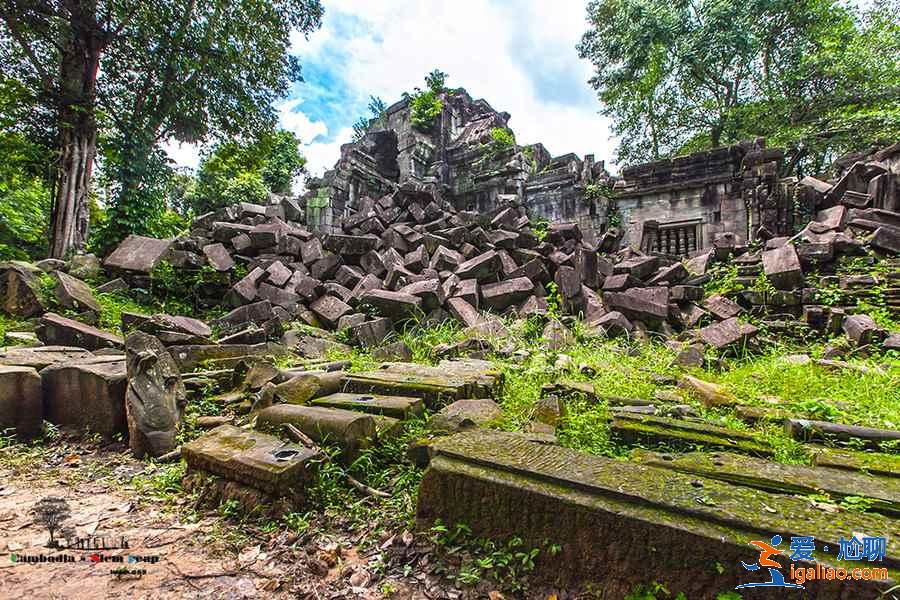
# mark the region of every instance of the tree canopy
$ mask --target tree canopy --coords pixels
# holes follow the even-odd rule
[[[54,237],[64,236],[63,244],[54,244],[54,255],[83,242],[87,199],[98,139],[106,167],[115,173],[110,179],[115,200],[106,237],[111,240],[146,228],[161,208],[159,197],[160,184],[168,175],[159,144],[170,139],[193,142],[237,135],[254,135],[271,128],[275,120],[274,101],[285,94],[291,83],[300,79],[300,63],[289,53],[292,31],[307,34],[320,26],[323,10],[319,0],[158,0],[150,3],[137,0],[38,1],[10,0],[0,11],[0,67],[24,87],[35,108],[34,117],[55,131],[58,160],[54,222]]]
[[[763,135],[793,151],[796,165],[802,159],[812,168],[821,167],[833,154],[866,147],[879,139],[897,138],[900,62],[887,58],[900,54],[896,2],[880,2],[862,16],[835,0],[592,0],[588,6],[589,28],[578,46],[579,55],[593,62],[596,71],[590,82],[598,93],[603,113],[613,118],[614,133],[622,140],[617,153],[622,162],[644,161]]]

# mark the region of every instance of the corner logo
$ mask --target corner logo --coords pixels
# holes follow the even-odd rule
[[[747,583],[736,586],[736,589],[764,587],[776,587],[800,589],[805,589],[803,585],[785,582],[784,576],[780,570],[783,566],[769,557],[776,555],[781,555],[781,551],[776,548],[781,544],[782,540],[781,535],[776,535],[771,538],[771,545],[761,541],[752,541],[749,543],[760,550],[759,557],[757,563],[752,564],[748,564],[742,561],[741,563],[745,570],[756,572],[764,567],[768,568],[770,580],[766,582]]]

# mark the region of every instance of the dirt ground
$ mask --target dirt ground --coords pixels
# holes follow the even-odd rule
[[[161,502],[142,495],[128,483],[147,466],[131,458],[122,447],[101,448],[83,444],[60,442],[25,455],[14,447],[5,449],[0,477],[0,599],[161,598],[383,598],[383,594],[368,587],[369,579],[364,560],[344,540],[322,537],[298,549],[295,535],[283,532],[270,536],[243,531],[239,549],[227,541],[230,526],[212,512],[193,522],[183,522]],[[106,538],[111,546],[126,540],[128,549],[85,550],[48,548],[49,532],[30,511],[39,500],[50,495],[65,499],[72,512],[66,524],[74,527],[78,538]],[[28,563],[24,557],[37,558],[68,556],[73,562]],[[396,585],[394,597],[415,597]],[[116,569],[127,569],[128,574],[115,574]]]

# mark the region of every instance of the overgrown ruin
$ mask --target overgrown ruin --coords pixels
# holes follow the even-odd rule
[[[519,540],[541,557],[527,570],[538,584],[576,593],[596,584],[616,598],[651,581],[695,598],[713,598],[759,576],[741,569],[753,540],[811,536],[816,540],[796,567],[847,567],[834,551],[860,536],[883,543],[871,566],[885,569],[883,579],[807,583],[808,598],[875,598],[897,580],[900,500],[897,416],[869,418],[861,404],[847,410],[829,399],[772,398],[753,386],[713,382],[758,360],[794,376],[858,378],[870,383],[867,394],[888,397],[898,384],[900,285],[900,145],[840,161],[832,179],[780,177],[784,153],[758,140],[624,169],[614,178],[594,156],[552,156],[542,145],[499,144],[493,131],[505,129],[510,116],[460,90],[445,93],[441,116],[425,131],[412,126],[406,100],[387,109],[380,127],[342,148],[341,161],[300,199],[272,196],[269,204],[238,203],[195,218],[190,233],[173,240],[130,236],[108,257],[0,264],[0,308],[33,326],[6,336],[26,344],[0,352],[0,426],[27,440],[39,435],[42,420],[74,432],[92,431],[119,452],[185,463],[181,490],[201,505],[266,519],[297,518],[333,476],[373,506],[391,496],[353,470],[382,453],[383,464],[421,478],[415,513],[419,536],[448,535],[457,522],[479,539]],[[377,542],[392,573],[421,569],[423,579],[442,581],[441,569],[398,533]],[[109,324],[108,300],[146,302],[146,312],[124,310]],[[649,352],[666,358],[635,367],[628,362]],[[640,381],[640,393],[615,394],[625,381]],[[157,306],[178,306],[191,315],[156,312]],[[311,551],[301,563],[315,569],[318,554]],[[379,483],[399,486],[397,473]]]

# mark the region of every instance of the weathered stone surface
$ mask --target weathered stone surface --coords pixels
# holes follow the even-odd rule
[[[732,406],[738,403],[735,397],[721,386],[717,384],[705,381],[689,375],[683,375],[679,381],[679,387],[687,392],[695,395],[700,399],[702,403],[708,407]]]
[[[130,235],[106,258],[103,264],[107,269],[111,269],[148,274],[167,256],[172,244],[172,240],[161,240],[142,236]]]
[[[497,276],[500,269],[500,257],[495,251],[491,250],[471,259],[459,265],[454,273],[462,279],[475,279],[479,281],[484,281]]]
[[[858,346],[867,345],[878,342],[884,338],[884,333],[870,316],[861,314],[848,316],[844,319],[842,327],[848,338]]]
[[[347,304],[338,298],[331,296],[323,296],[310,305],[310,310],[331,328],[335,328],[340,318],[353,312],[353,309]]]
[[[318,454],[316,450],[293,444],[285,443],[276,437],[259,432],[240,428],[225,424],[182,446],[182,454],[190,471],[204,471],[272,493],[285,494],[296,488],[310,484],[315,477]]]
[[[79,347],[89,350],[97,350],[103,348],[121,348],[124,342],[121,337],[98,329],[77,321],[63,317],[54,313],[46,313],[41,319],[38,334],[42,342],[49,345],[63,345]]]
[[[275,316],[271,302],[267,300],[262,300],[254,303],[238,307],[213,322],[218,326],[227,329],[231,329],[249,323],[254,323],[260,325],[274,318]]]
[[[534,287],[534,283],[529,279],[525,277],[505,280],[500,282],[483,285],[481,289],[483,301],[485,306],[499,312],[523,300],[533,293]]]
[[[467,430],[485,427],[491,423],[500,419],[503,415],[502,410],[492,399],[463,399],[454,402],[446,406],[436,413],[428,423],[431,430],[440,433],[456,433]]]
[[[614,266],[614,274],[629,274],[637,279],[642,280],[647,278],[656,271],[659,265],[659,258],[648,256],[641,256],[622,261]]]
[[[410,362],[414,359],[412,351],[406,343],[401,340],[399,340],[392,343],[376,348],[372,352],[373,359],[380,361],[387,361]]]
[[[743,343],[754,336],[758,333],[758,328],[748,323],[742,323],[736,317],[732,317],[721,322],[712,324],[701,329],[699,333],[700,339],[706,344],[715,348],[720,349],[738,343]]]
[[[43,420],[43,412],[41,378],[35,368],[20,366],[0,366],[0,432],[11,428],[20,439],[29,439],[40,434]]]
[[[71,257],[66,268],[66,272],[74,278],[83,279],[94,279],[100,276],[101,272],[101,264],[99,259],[93,254],[76,254]]]
[[[96,287],[96,293],[112,293],[116,292],[127,291],[129,288],[128,284],[121,278],[115,278]]]
[[[267,281],[272,285],[278,287],[284,287],[293,274],[293,271],[285,266],[281,261],[275,261],[266,269],[267,277]]]
[[[629,318],[650,322],[658,322],[665,321],[668,316],[668,289],[664,287],[655,287],[653,288],[632,288],[622,292],[604,292],[603,297],[604,303],[610,310],[619,311]]]
[[[555,319],[549,319],[542,332],[541,339],[544,346],[550,350],[560,350],[574,344],[575,340],[575,336],[559,321]]]
[[[341,382],[344,375],[341,371],[326,372],[320,371],[306,371],[295,375],[282,383],[276,386],[274,392],[276,397],[286,403],[299,405],[308,403],[312,399],[338,393],[341,389]]]
[[[263,269],[256,267],[234,285],[226,296],[226,302],[230,305],[235,307],[252,302],[257,299],[258,294],[257,289],[258,284],[265,274]]]
[[[470,398],[488,398],[496,396],[503,378],[495,371],[490,363],[483,361],[442,361],[437,367],[405,363],[383,363],[377,371],[350,373],[344,374],[344,390],[359,393],[370,393],[417,397],[422,398],[429,407],[438,407],[447,401]]]
[[[216,270],[220,272],[226,272],[230,270],[234,267],[235,263],[229,252],[223,244],[219,243],[205,245],[202,250],[210,265]]]
[[[700,447],[741,452],[757,456],[770,456],[774,454],[774,450],[770,445],[756,440],[752,434],[714,425],[698,419],[688,420],[652,415],[621,413],[616,412],[610,430],[618,439],[627,444],[652,445],[664,444],[669,447],[686,450],[693,450]]]
[[[400,289],[398,292],[418,297],[422,300],[422,310],[429,311],[442,307],[446,299],[446,295],[439,279],[434,278],[412,283]]]
[[[787,244],[779,248],[763,252],[762,258],[765,275],[776,288],[782,290],[789,290],[803,287],[803,271],[796,250],[792,244]]]
[[[201,363],[207,361],[220,363],[225,365],[246,357],[277,357],[285,354],[285,349],[277,344],[268,344],[262,343],[253,345],[242,344],[190,345],[178,345],[169,347],[169,352],[178,364],[181,372],[193,370]]]
[[[889,253],[900,254],[900,229],[894,227],[882,226],[875,230],[874,234],[870,241],[871,245],[878,249]]]
[[[42,314],[45,310],[41,301],[35,268],[25,263],[7,262],[0,264],[0,309],[7,314],[14,316],[27,318]]]
[[[376,439],[376,423],[371,415],[359,412],[334,408],[288,404],[269,406],[258,413],[257,428],[276,428],[283,424],[290,424],[295,426],[317,443],[324,444],[336,444],[341,448],[342,456],[350,461],[362,450],[369,447]]]
[[[703,367],[705,360],[702,345],[692,344],[681,350],[673,361],[673,364],[683,367]]]
[[[24,366],[33,368],[39,371],[51,364],[92,357],[92,353],[82,348],[63,346],[39,346],[31,348],[14,347],[0,353],[0,365],[7,366]]]
[[[723,320],[734,317],[744,311],[739,305],[725,297],[720,295],[713,295],[706,299],[703,303],[704,308],[717,318]]]
[[[410,294],[385,290],[369,290],[361,296],[360,301],[377,309],[379,313],[395,321],[403,321],[414,317],[421,312],[422,300]]]
[[[637,450],[631,455],[642,464],[668,469],[773,492],[807,496],[824,492],[836,500],[846,497],[858,495],[861,489],[866,489],[866,497],[872,499],[872,510],[895,516],[900,516],[900,480],[859,474],[832,469],[783,464],[727,452],[696,452],[679,455],[663,454],[642,450]]]
[[[615,311],[611,311],[588,323],[589,327],[593,330],[598,330],[610,338],[629,335],[633,329],[633,325],[621,312]]]
[[[695,567],[701,564],[738,564],[755,551],[747,543],[754,539],[768,539],[773,531],[793,531],[799,518],[815,539],[833,547],[849,527],[858,532],[890,526],[885,518],[874,515],[853,515],[854,524],[839,523],[801,498],[774,497],[764,492],[663,469],[579,453],[569,449],[529,441],[515,434],[477,431],[440,439],[431,444],[432,459],[420,487],[416,525],[426,530],[438,519],[446,523],[465,522],[476,536],[505,539],[516,534],[526,546],[535,547],[548,537],[560,546],[560,553],[551,561],[538,565],[534,576],[558,586],[594,584],[612,597],[624,597],[649,578],[676,594],[683,593],[686,597],[711,598],[709,590],[730,589],[749,580],[744,570],[708,571]],[[836,599],[861,592],[860,582],[810,581],[806,590],[817,598]],[[817,554],[817,562],[833,562],[833,555]],[[691,562],[685,563],[684,547],[692,547]],[[619,542],[599,553],[608,538]],[[886,554],[897,555],[898,548],[895,542]],[[640,541],[654,539],[652,546]],[[711,501],[698,502],[700,496]]]
[[[391,320],[387,318],[378,318],[371,321],[361,323],[350,327],[350,338],[356,343],[361,346],[366,347],[376,346],[381,344],[393,330],[393,324]]]
[[[330,408],[337,408],[356,411],[371,414],[382,415],[403,420],[423,416],[425,409],[424,403],[420,398],[371,394],[338,393],[314,399],[309,403],[315,406]]]
[[[108,440],[119,434],[126,435],[128,430],[126,421],[125,400],[127,380],[124,356],[111,356],[85,359],[48,366],[41,373],[44,401],[45,419],[54,424],[80,431],[88,430],[99,434]]]
[[[177,444],[176,438],[181,426],[183,411],[187,401],[187,397],[177,364],[159,340],[150,335],[138,331],[130,334],[125,343],[128,384],[125,398],[130,448],[135,457],[142,458],[147,455],[158,457],[173,450]]]

